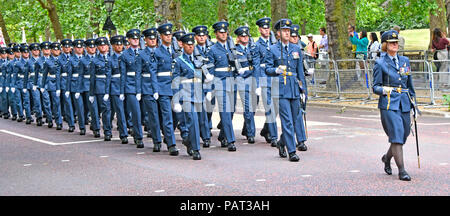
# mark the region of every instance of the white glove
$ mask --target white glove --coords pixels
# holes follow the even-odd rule
[[[182,111],[182,108],[180,104],[178,103],[177,102],[174,106],[174,110],[177,114],[178,113]]]
[[[214,75],[208,73],[206,76],[205,82],[210,82],[214,79]]]
[[[3,90],[3,87],[0,87],[0,92],[4,91]]]
[[[243,68],[240,68],[238,71],[239,74],[241,75],[245,73],[247,71]]]
[[[157,92],[153,94],[154,99],[157,100],[158,100],[159,96],[159,94]]]
[[[119,97],[119,98],[122,102],[125,98],[124,94],[120,94]]]
[[[93,96],[89,96],[89,100],[92,104],[94,102],[94,98],[96,97]]]
[[[23,89],[23,91],[22,89],[23,93],[27,93],[27,89]]]
[[[59,97],[61,92],[60,90],[56,90],[56,92],[55,92],[57,97]]]
[[[11,89],[12,94],[13,93],[15,93],[15,88],[13,86]]]
[[[136,98],[139,102],[141,99],[141,94],[136,94]]]
[[[257,88],[256,88],[255,92],[257,96],[261,96],[261,88],[259,87]]]
[[[212,100],[212,93],[211,92],[207,92],[206,97],[207,100],[210,101]]]
[[[69,98],[70,92],[68,91],[65,92],[65,97],[68,98]]]
[[[76,92],[78,93],[75,93],[75,97],[77,100],[80,96],[80,93]]]
[[[35,91],[37,90],[37,86],[33,85],[32,90]]]
[[[42,93],[46,90],[44,88],[40,88],[41,93]]]
[[[107,101],[109,98],[109,94],[105,94],[103,98],[104,101]]]
[[[6,92],[9,92],[9,87],[6,87]]]
[[[276,69],[276,73],[279,74],[281,74],[285,72],[286,70],[286,66],[285,65],[281,65],[277,67],[279,68]]]
[[[314,70],[316,70],[314,68],[310,68],[307,70],[307,74],[312,75],[314,74]]]

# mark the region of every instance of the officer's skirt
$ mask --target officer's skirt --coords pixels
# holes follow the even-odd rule
[[[383,128],[386,134],[389,138],[389,143],[405,144],[406,140],[410,133],[410,123],[411,121],[410,112],[402,112],[401,109],[397,110],[387,110],[381,109],[380,112],[381,116],[381,120]]]

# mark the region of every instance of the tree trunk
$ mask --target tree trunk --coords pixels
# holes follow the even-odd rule
[[[307,34],[306,31],[306,26],[308,21],[306,19],[302,19],[301,28],[301,35],[306,35]]]
[[[447,32],[449,32],[450,30],[450,0],[446,0],[446,7],[447,27],[448,27]]]
[[[329,50],[329,58],[334,60],[345,59],[354,59],[352,52],[352,46],[349,38],[347,29],[349,24],[355,25],[356,21],[356,2],[352,0],[325,0],[326,13],[325,17],[327,24],[327,31]],[[353,82],[356,74],[347,72],[339,75],[341,83],[341,90],[345,90],[354,87],[353,83],[359,87],[358,82]],[[335,82],[336,84],[334,71],[331,71],[327,83],[327,90],[336,90]],[[355,63],[344,62],[338,65],[338,69],[355,69]],[[330,68],[334,68],[334,66],[330,66]]]
[[[49,28],[48,25],[45,29],[45,41],[51,41],[51,33]]]
[[[45,8],[48,12],[49,17],[51,21],[53,30],[56,38],[56,40],[61,40],[63,39],[63,35],[60,22],[59,23],[59,18],[58,16],[56,7],[52,0],[47,0],[46,3],[42,0],[37,0],[41,5],[44,10]]]
[[[178,29],[181,29],[182,25],[180,21],[181,21],[181,11],[182,13],[181,6],[181,1],[179,0],[154,0],[154,6],[156,15],[155,19],[157,23],[161,23],[170,22]]]
[[[223,21],[228,21],[228,0],[219,0],[218,7],[218,20],[220,21],[225,20]]]
[[[439,6],[434,10],[430,10],[430,41],[429,46],[431,50],[432,44],[431,46],[432,41],[432,37],[433,31],[436,28],[440,28],[447,36],[446,19],[446,13],[444,9],[445,7],[444,0],[428,0],[432,3],[434,2]]]
[[[1,28],[5,43],[6,43],[6,45],[10,43],[11,43],[10,39],[6,26],[6,24],[3,18],[2,12],[0,10],[0,28]]]
[[[287,1],[285,0],[271,0],[271,18],[273,23],[275,23],[279,20],[283,18],[288,18],[287,7]]]
[[[91,5],[93,6],[90,11],[90,22],[91,32],[86,33],[89,34],[90,37],[88,38],[92,38],[93,34],[94,33],[98,35],[100,34],[100,23],[99,14],[101,14],[100,8],[98,8],[96,4],[96,0],[89,0]]]

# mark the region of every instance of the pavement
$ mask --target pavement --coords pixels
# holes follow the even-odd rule
[[[381,157],[389,147],[388,140],[382,128],[378,110],[344,109],[337,107],[324,107],[310,104],[307,119],[308,131],[307,152],[298,152],[301,161],[295,163],[279,157],[277,149],[269,146],[259,134],[264,122],[263,112],[258,111],[255,118],[257,133],[255,144],[247,144],[245,137],[240,135],[243,122],[242,113],[236,112],[233,122],[236,139],[237,152],[229,152],[217,142],[218,130],[213,128],[212,148],[201,149],[202,160],[194,161],[187,154],[177,130],[176,135],[180,156],[169,156],[166,146],[162,146],[162,152],[156,153],[152,152],[153,144],[149,138],[144,138],[145,148],[138,149],[132,144],[120,144],[117,130],[113,130],[113,141],[104,143],[103,138],[95,138],[89,130],[86,136],[79,136],[78,128],[74,133],[69,133],[66,123],[62,131],[37,126],[0,119],[0,192],[2,196],[16,195],[21,196],[85,195],[156,196],[201,196],[205,195],[220,196],[249,196],[272,195],[279,196],[354,195],[358,196],[387,195],[425,196],[450,195],[450,138],[450,120],[442,117],[424,115],[418,119],[420,151],[420,170],[418,166],[415,137],[410,136],[404,147],[405,166],[412,178],[411,182],[398,181],[397,168],[392,159],[393,176],[384,174]],[[218,113],[214,113],[213,122],[214,128],[219,121]],[[132,137],[128,140],[133,143]]]

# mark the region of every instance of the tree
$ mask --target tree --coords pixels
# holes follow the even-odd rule
[[[10,39],[7,29],[6,24],[3,18],[2,11],[0,11],[0,27],[2,31],[4,39],[6,44],[9,44],[10,43]]]
[[[226,20],[224,21],[228,21],[228,0],[219,0],[218,7],[218,17],[219,21]]]
[[[446,14],[444,0],[429,0],[431,4],[433,4],[430,10],[430,49],[431,47],[432,36],[434,28],[440,28],[447,36],[447,31]]]
[[[271,0],[271,18],[273,22],[274,23],[283,18],[288,18],[287,7],[287,1],[285,0]]]
[[[156,17],[156,21],[159,23],[163,23],[168,21],[172,23],[177,29],[181,29],[182,25],[181,24],[181,1],[179,0],[172,0],[168,1],[164,0],[154,0],[154,6],[157,18]]]
[[[446,11],[447,15],[446,13],[447,21],[447,25],[449,29],[450,27],[450,0],[446,0]]]
[[[51,21],[55,36],[57,40],[61,40],[64,38],[59,19],[56,6],[55,5],[53,2],[53,0],[47,0],[45,3],[44,0],[37,0],[40,4],[42,8],[48,11],[48,15]]]

